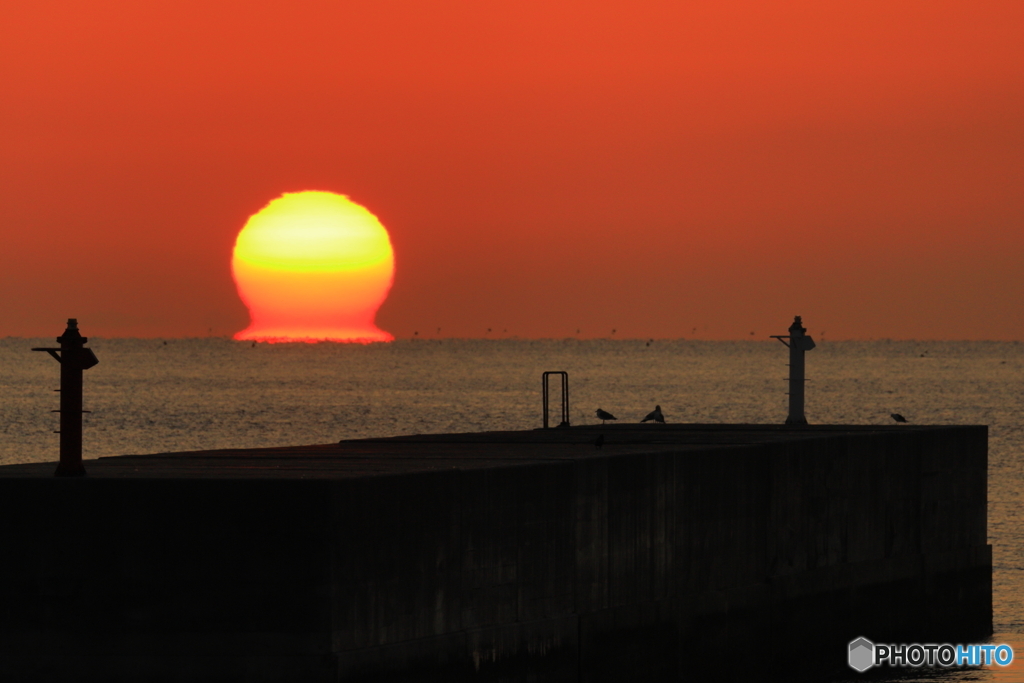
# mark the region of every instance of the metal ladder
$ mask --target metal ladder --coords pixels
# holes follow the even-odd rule
[[[547,429],[550,428],[549,417],[549,376],[554,375],[561,375],[561,421],[556,427],[570,427],[569,406],[569,398],[568,375],[567,371],[544,371],[542,377],[543,428]]]

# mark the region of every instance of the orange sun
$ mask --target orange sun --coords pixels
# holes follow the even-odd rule
[[[374,322],[378,308],[386,298],[393,280],[394,266],[393,252],[387,231],[374,215],[345,196],[323,191],[284,193],[250,218],[237,237],[232,258],[232,271],[240,297],[249,309],[251,321],[249,327],[235,335],[235,339],[270,341],[318,341],[323,340],[365,342],[393,340],[393,336],[377,327]]]

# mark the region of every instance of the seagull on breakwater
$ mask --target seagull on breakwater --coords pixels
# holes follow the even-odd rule
[[[907,423],[907,419],[899,413],[893,413],[889,415],[892,419],[898,423]]]
[[[655,409],[646,415],[641,422],[642,423],[653,420],[653,421],[664,424],[665,423],[665,419],[660,408],[660,405],[656,405]]]
[[[616,420],[617,418],[613,415],[599,408],[595,412],[597,418],[602,420],[602,424],[604,424],[606,420]]]

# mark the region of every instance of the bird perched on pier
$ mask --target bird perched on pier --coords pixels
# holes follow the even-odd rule
[[[889,415],[892,419],[898,423],[907,423],[907,419],[899,413],[893,413]]]
[[[602,420],[602,425],[608,420],[616,420],[617,418],[613,415],[599,408],[595,412],[597,418]]]
[[[652,420],[656,422],[664,424],[665,423],[665,419],[660,408],[660,405],[656,405],[655,409],[647,414],[646,417],[641,420],[641,424]]]

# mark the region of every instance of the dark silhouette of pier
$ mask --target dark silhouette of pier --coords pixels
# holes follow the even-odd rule
[[[878,642],[966,642],[991,632],[991,550],[986,538],[987,430],[979,426],[666,425],[616,424],[514,432],[417,436],[292,447],[118,456],[86,462],[88,477],[54,478],[52,463],[0,466],[0,679],[100,681],[566,681],[755,680],[780,671],[790,681],[846,668],[846,644],[861,635]]]

